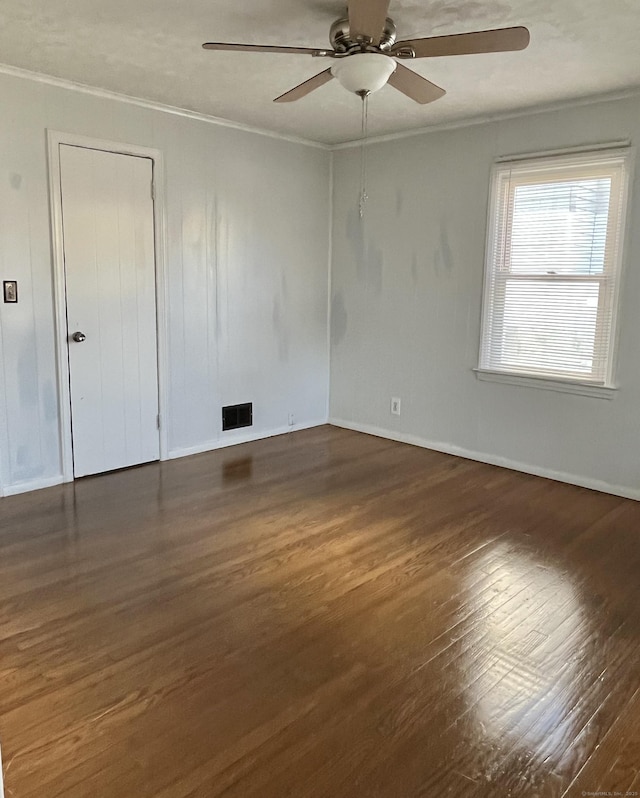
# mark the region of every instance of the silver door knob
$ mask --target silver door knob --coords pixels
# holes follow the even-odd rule
[[[86,336],[83,332],[79,331],[76,331],[72,336],[72,340],[78,343],[84,342],[86,340]]]

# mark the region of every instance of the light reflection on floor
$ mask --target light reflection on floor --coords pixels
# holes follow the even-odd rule
[[[486,741],[499,745],[505,754],[523,751],[530,756],[534,750],[536,759],[550,759],[576,731],[572,711],[580,697],[576,689],[584,679],[583,669],[589,636],[588,620],[577,591],[568,574],[537,559],[534,554],[511,550],[507,543],[500,542],[474,561],[468,574],[468,584],[476,588],[490,574],[490,589],[479,591],[468,599],[474,610],[473,641],[467,652],[469,670],[477,676],[468,683],[469,709]]]

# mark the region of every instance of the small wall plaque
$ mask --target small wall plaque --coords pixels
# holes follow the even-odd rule
[[[3,287],[4,303],[18,303],[18,298],[17,281],[12,280],[3,281]]]

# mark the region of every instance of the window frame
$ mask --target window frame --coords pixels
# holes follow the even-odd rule
[[[492,165],[487,216],[487,225],[478,365],[474,370],[481,380],[569,392],[610,399],[618,388],[614,382],[619,333],[618,321],[621,289],[628,250],[630,187],[633,183],[634,151],[627,141],[593,148],[558,151],[496,159]],[[582,178],[607,176],[612,178],[606,240],[607,249],[613,244],[617,249],[605,261],[603,272],[587,275],[524,273],[515,275],[503,267],[509,258],[498,253],[507,251],[512,227],[510,215],[517,186],[543,183],[551,171],[556,175],[566,169],[568,180],[582,170]],[[494,312],[497,285],[501,284],[504,291],[508,282],[518,279],[565,283],[575,281],[584,283],[593,282],[600,285],[594,358],[600,364],[604,379],[593,379],[594,368],[588,377],[575,373],[548,370],[497,368],[484,360],[487,350],[486,341],[502,317]],[[605,340],[598,332],[606,322],[606,308],[611,310],[608,336]],[[606,162],[613,159],[623,162],[618,167]],[[583,170],[590,165],[588,174]]]

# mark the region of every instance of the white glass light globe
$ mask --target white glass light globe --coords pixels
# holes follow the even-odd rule
[[[396,61],[389,56],[379,53],[357,53],[337,60],[331,68],[331,73],[341,84],[347,90],[354,93],[363,92],[372,93],[383,87],[387,82],[390,76],[396,68]]]

